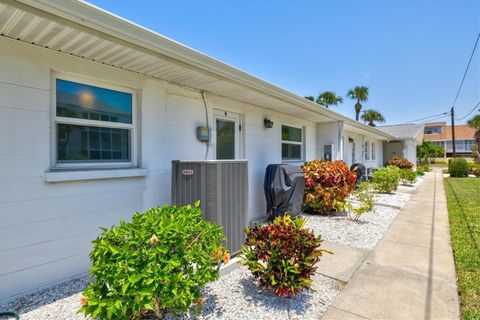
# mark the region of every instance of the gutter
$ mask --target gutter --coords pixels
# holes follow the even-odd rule
[[[17,7],[19,3],[34,9],[36,14],[40,14],[37,10],[43,11],[43,15],[51,14],[89,29],[95,33],[101,33],[108,36],[142,49],[164,56],[189,67],[194,67],[208,73],[287,102],[337,121],[344,121],[344,123],[388,139],[396,138],[370,126],[365,125],[334,111],[324,108],[319,108],[318,104],[252,75],[179,43],[162,35],[111,13],[84,1],[68,0],[3,0]]]

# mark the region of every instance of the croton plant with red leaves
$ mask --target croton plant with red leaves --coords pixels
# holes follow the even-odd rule
[[[300,167],[304,173],[305,179],[305,194],[303,211],[311,213],[326,214],[334,212],[339,207],[343,207],[345,200],[353,191],[356,178],[355,172],[351,171],[345,162],[341,161],[329,161],[313,160],[306,163]]]
[[[260,225],[246,229],[247,238],[241,256],[243,265],[247,266],[262,287],[273,290],[276,295],[282,297],[295,297],[302,289],[311,287],[312,277],[316,269],[315,265],[320,259],[322,253],[328,251],[320,249],[322,241],[320,236],[315,236],[313,230],[304,228],[306,219],[298,217],[293,220],[290,216],[286,215],[276,218],[272,224]]]
[[[412,169],[413,167],[413,163],[406,159],[401,158],[397,156],[396,156],[386,162],[385,166],[395,166],[401,169]]]

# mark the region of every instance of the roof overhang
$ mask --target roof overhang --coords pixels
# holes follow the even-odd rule
[[[381,131],[363,124],[329,109],[324,108],[313,102],[215,59],[85,2],[73,0],[52,1],[46,0],[0,0],[0,35],[6,37],[129,71],[199,90],[204,90],[214,94],[276,111],[318,123],[343,120],[346,126],[381,139],[389,139],[393,137]]]

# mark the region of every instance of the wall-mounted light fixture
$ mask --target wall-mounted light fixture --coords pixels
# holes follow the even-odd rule
[[[350,137],[349,136],[348,141],[351,143],[355,142],[354,141],[354,139]]]
[[[274,123],[274,122],[267,118],[264,119],[264,124],[265,128],[272,128]]]

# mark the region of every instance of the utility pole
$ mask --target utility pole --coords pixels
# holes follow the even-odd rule
[[[456,156],[456,149],[455,134],[455,130],[454,113],[454,107],[452,107],[451,110],[451,121],[452,139],[453,157],[454,159]]]

